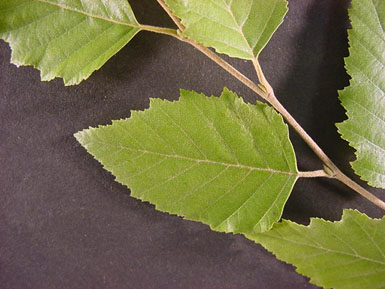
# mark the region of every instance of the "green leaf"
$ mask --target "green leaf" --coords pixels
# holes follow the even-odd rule
[[[385,0],[352,0],[353,7],[349,12],[352,23],[352,28],[349,32],[350,56],[345,59],[347,70],[352,79],[349,87],[345,88],[340,94],[340,98],[349,118],[342,123],[337,125],[342,137],[350,143],[356,150],[357,160],[351,164],[355,172],[371,185],[377,187],[385,188],[385,34],[384,30],[385,24]]]
[[[126,0],[112,0],[108,1],[100,0],[1,0],[0,5],[0,37],[11,44],[12,52],[12,62],[17,65],[32,65],[40,70],[42,80],[50,80],[56,77],[62,77],[66,85],[77,84],[86,79],[131,40],[139,30],[137,22],[130,6]]]
[[[217,52],[226,54],[230,56],[246,59],[252,59],[258,56],[282,22],[284,17],[287,12],[287,2],[283,0],[211,0],[164,0],[176,16],[180,18],[186,29],[183,31],[183,35],[206,46],[215,48]]]
[[[330,222],[319,219],[312,219],[309,226],[304,226],[285,220],[281,223],[277,223],[270,232],[251,234],[247,237],[261,244],[268,250],[274,253],[277,258],[296,266],[298,272],[311,278],[311,282],[319,286],[340,289],[366,289],[385,288],[385,216],[381,219],[372,219],[354,210],[345,210],[341,221],[335,222]]]
[[[170,102],[166,100],[152,99],[150,109],[143,112],[133,111],[130,119],[114,121],[112,125],[84,130],[75,135],[78,141],[115,176],[117,181],[131,188],[132,196],[155,204],[157,209],[210,225],[213,230],[228,232],[264,231],[270,229],[274,223],[280,219],[283,208],[298,177],[295,154],[288,136],[288,130],[281,117],[273,109],[262,103],[254,105],[246,104],[233,93],[225,89],[221,97],[207,97],[196,92],[182,91],[180,101]]]

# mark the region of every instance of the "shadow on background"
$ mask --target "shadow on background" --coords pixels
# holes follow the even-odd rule
[[[347,30],[349,23],[347,10],[351,1],[345,0],[342,1],[311,1],[308,5],[306,15],[307,21],[302,30],[295,38],[295,54],[290,65],[291,71],[287,72],[285,80],[278,85],[276,92],[282,102],[297,120],[337,165],[345,172],[352,172],[348,161],[352,159],[353,151],[340,137],[334,124],[347,118],[338,98],[338,90],[342,89],[349,84],[349,78],[344,68],[344,59],[348,54]],[[343,185],[335,181],[323,179],[300,179],[297,184],[285,208],[284,217],[303,223],[307,223],[310,217],[321,217],[331,220],[336,220],[340,218],[344,206],[355,205],[356,200],[363,203],[367,201]],[[291,128],[291,138],[297,153],[300,170],[313,170],[322,168],[319,160]]]

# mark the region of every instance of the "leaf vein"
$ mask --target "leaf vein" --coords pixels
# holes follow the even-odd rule
[[[276,233],[280,236],[274,236],[270,234],[266,236],[275,239],[282,240],[300,246],[313,248],[315,249],[327,251],[329,253],[341,254],[342,255],[353,257],[364,260],[370,262],[385,265],[385,262],[383,262],[373,259],[369,258],[359,255],[352,254],[342,251],[334,250],[326,248],[322,246],[309,245],[309,244],[299,242],[291,239],[287,239],[277,232]]]
[[[252,171],[250,168],[247,173],[241,178],[221,196],[208,205],[203,211],[205,213],[206,213],[216,204],[221,200],[226,197],[236,188],[249,176]],[[202,214],[203,216],[203,213]]]
[[[371,242],[377,249],[380,253],[385,260],[385,255],[384,253],[379,247],[377,243],[368,233],[363,226],[353,218],[352,217],[352,221],[359,227],[362,232],[364,232],[364,233]]]
[[[198,159],[180,155],[173,155],[156,152],[151,151],[147,150],[131,148],[123,146],[113,145],[109,143],[92,141],[94,142],[92,143],[97,143],[103,145],[115,148],[121,148],[127,150],[142,152],[149,154],[164,156],[171,158],[174,158],[188,160],[193,161],[197,163],[206,163],[218,165],[227,166],[233,167],[241,169],[245,169],[253,171],[262,171],[274,173],[294,176],[298,176],[298,174],[296,173],[277,170],[266,168],[261,168],[253,167],[239,164],[234,164],[215,161],[207,159]]]
[[[378,12],[374,3],[373,0],[369,0],[369,1],[373,8],[375,16],[376,16],[376,20],[378,21],[378,24],[384,34],[385,30],[384,32],[384,27],[382,26]]]
[[[170,119],[174,126],[175,127],[183,133],[187,139],[197,150],[206,160],[208,159],[206,155],[201,149],[195,142],[189,134],[179,125],[178,124],[161,106],[159,106],[160,111],[164,114]]]
[[[232,155],[236,161],[237,164],[240,164],[240,162],[238,158],[230,146],[225,140],[223,136],[218,130],[213,121],[212,121],[204,114],[202,109],[194,102],[192,102],[194,106],[195,106],[197,110],[206,120],[210,127],[212,127],[221,140],[223,144],[226,148]]]
[[[230,168],[227,166],[223,169],[213,177],[209,179],[205,182],[199,186],[198,186],[195,188],[193,188],[186,192],[182,197],[175,201],[175,203],[179,203],[185,200],[189,197],[193,195],[195,193],[200,189],[211,183],[217,179]]]
[[[243,207],[253,198],[258,190],[266,184],[273,175],[272,173],[260,183],[254,191],[255,192],[251,193],[249,197],[244,201],[242,203],[237,209],[223,220],[220,224],[215,226],[215,227],[219,227],[223,225],[225,222],[229,221],[231,217],[240,212]],[[230,231],[232,231],[231,228]]]
[[[181,176],[194,167],[198,165],[198,163],[194,163],[190,166],[189,166],[176,174],[176,175],[171,176],[162,182],[145,190],[140,193],[143,194],[143,195],[151,191],[164,185]]]
[[[76,13],[82,14],[92,18],[96,18],[99,19],[116,24],[120,25],[129,26],[135,28],[142,28],[138,25],[135,25],[133,24],[112,19],[103,17],[98,15],[94,15],[94,14],[83,11],[67,6],[56,3],[46,0],[33,0],[35,1],[43,3],[61,8],[61,9],[70,11]]]
[[[350,100],[362,108],[367,112],[377,119],[385,124],[385,119],[382,118],[378,115],[373,112],[361,103],[353,98],[350,99]]]

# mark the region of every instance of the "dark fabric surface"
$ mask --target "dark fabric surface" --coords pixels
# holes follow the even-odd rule
[[[0,41],[0,289],[91,288],[114,288],[151,289],[176,288],[193,289],[318,288],[308,283],[308,279],[295,273],[295,268],[277,260],[260,246],[240,236],[212,232],[207,226],[155,211],[153,206],[131,198],[129,190],[116,182],[74,139],[73,134],[79,130],[100,124],[109,124],[110,120],[129,117],[131,110],[141,110],[148,107],[150,97],[177,99],[180,88],[218,95],[225,85],[251,102],[256,101],[253,93],[193,48],[168,37],[142,32],[100,70],[79,86],[64,87],[61,80],[41,83],[38,71],[30,67],[17,68],[10,63],[10,50],[6,42]],[[347,55],[348,0],[291,0],[289,12],[284,23],[261,56],[262,65],[280,100],[294,116],[345,172],[353,176],[348,162],[354,159],[354,151],[340,139],[334,124],[346,118],[337,96],[337,91],[349,83],[343,65],[343,57]],[[298,182],[285,209],[284,217],[306,224],[314,216],[334,220],[339,219],[343,208],[357,208],[373,217],[381,216],[381,211],[359,196],[335,181],[319,179],[306,179]],[[171,22],[154,1],[131,0],[132,5],[140,21],[148,24],[172,26]],[[320,162],[293,131],[291,135],[301,170],[321,169]],[[255,79],[251,64],[241,60],[230,60],[240,70]]]

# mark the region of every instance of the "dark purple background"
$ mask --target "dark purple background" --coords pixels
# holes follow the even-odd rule
[[[64,87],[61,80],[41,83],[38,71],[30,67],[17,68],[9,63],[11,51],[5,41],[0,43],[0,289],[86,288],[185,289],[317,288],[307,283],[308,279],[295,273],[295,268],[277,260],[260,246],[240,236],[211,232],[207,226],[158,212],[150,205],[131,198],[128,189],[116,182],[74,139],[73,134],[79,130],[130,116],[130,110],[141,110],[148,107],[150,97],[177,99],[179,88],[192,89],[217,96],[225,85],[238,93],[248,101],[255,101],[255,95],[193,48],[168,37],[143,32],[89,79],[78,86]],[[337,91],[349,83],[343,65],[343,58],[348,52],[346,29],[348,25],[347,12],[349,0],[290,0],[290,10],[285,21],[261,56],[262,65],[278,96],[284,105],[345,172],[352,175],[348,162],[354,159],[353,150],[339,138],[334,123],[345,119],[344,112],[337,97]],[[298,182],[285,209],[285,217],[304,223],[314,216],[335,220],[339,219],[343,208],[357,208],[373,217],[382,215],[379,209],[335,181],[319,179],[306,179]],[[138,18],[142,23],[172,26],[165,13],[157,6],[156,1],[130,0]],[[321,169],[320,162],[293,132],[291,136],[297,153],[301,170]],[[242,60],[231,60],[240,70],[255,79],[251,64]]]

